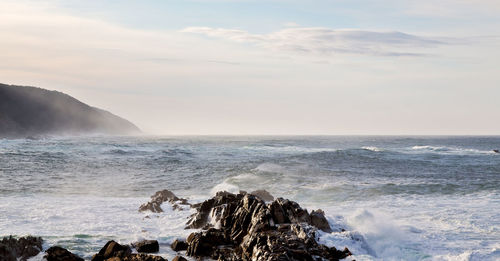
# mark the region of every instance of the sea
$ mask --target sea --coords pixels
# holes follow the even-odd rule
[[[164,213],[138,212],[139,206],[149,200],[156,191],[166,189],[193,202],[200,202],[220,191],[238,192],[265,189],[275,196],[293,200],[309,210],[322,209],[335,232],[329,233],[321,232],[318,236],[321,243],[341,249],[348,247],[354,255],[346,260],[500,260],[500,154],[493,151],[500,148],[500,136],[246,136],[99,136],[73,137],[68,136],[34,139],[0,139],[0,236],[42,236],[45,248],[58,244],[88,260],[110,239],[127,244],[143,239],[157,239],[160,243],[160,255],[170,260],[176,255],[168,245],[178,238],[186,238],[193,230],[184,229],[187,219],[194,211],[189,209],[175,210],[167,203],[163,204]],[[31,260],[43,260],[42,252]]]

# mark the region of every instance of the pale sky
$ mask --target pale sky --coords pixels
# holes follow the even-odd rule
[[[153,134],[319,134],[466,134],[500,134],[500,0],[387,0],[369,1],[347,0],[252,0],[133,1],[67,0],[36,1],[14,0],[0,0],[0,83],[35,86],[64,92],[90,105],[108,110],[133,122],[146,132]]]

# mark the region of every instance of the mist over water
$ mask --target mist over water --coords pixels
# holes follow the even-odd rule
[[[341,248],[347,245],[359,260],[496,260],[500,257],[500,154],[492,152],[500,147],[500,137],[329,137],[152,137],[75,137],[32,140],[0,140],[0,217],[0,236],[34,234],[45,238],[47,246],[59,244],[87,258],[99,250],[107,240],[112,239],[127,243],[143,238],[159,240],[163,245],[161,254],[170,259],[174,254],[167,245],[177,237],[186,237],[191,231],[182,229],[190,210],[174,211],[165,205],[166,212],[159,214],[138,213],[137,209],[157,190],[168,189],[193,201],[201,201],[220,190],[235,192],[242,190],[266,189],[275,196],[293,199],[310,210],[319,208],[323,209],[335,230],[344,232],[321,235],[321,242]]]

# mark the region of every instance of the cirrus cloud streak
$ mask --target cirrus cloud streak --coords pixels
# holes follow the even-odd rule
[[[180,31],[186,33],[192,33],[204,35],[210,37],[223,39],[241,43],[245,43],[276,50],[325,55],[344,54],[357,54],[379,56],[422,56],[427,55],[422,49],[427,48],[442,46],[450,43],[442,39],[419,36],[395,31],[383,32],[352,29],[333,29],[317,27],[302,27],[288,28],[266,34],[253,34],[247,31],[242,30],[206,27],[188,27]]]

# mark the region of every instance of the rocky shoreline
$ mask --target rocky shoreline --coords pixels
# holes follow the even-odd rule
[[[214,197],[197,204],[191,204],[185,199],[180,198],[168,190],[157,191],[152,197],[150,201],[140,206],[139,211],[163,212],[161,205],[166,202],[172,204],[173,209],[193,208],[197,211],[190,217],[186,224],[186,229],[199,229],[199,231],[191,233],[185,240],[177,239],[169,246],[179,254],[173,260],[181,261],[185,259],[182,254],[198,260],[208,259],[234,261],[241,260],[275,261],[282,260],[340,260],[352,254],[348,249],[339,250],[318,243],[317,231],[321,230],[327,232],[332,232],[322,210],[316,210],[309,212],[297,203],[283,198],[276,199],[265,190],[260,190],[248,193],[243,191],[237,194],[226,192],[218,192]],[[127,245],[123,245],[113,241],[107,242],[97,254],[93,255],[91,261],[167,261],[163,257],[151,254],[158,252],[160,247],[157,240],[145,240]],[[29,236],[16,239],[12,237],[4,237],[0,243],[0,260],[10,261],[24,260],[37,255],[42,251],[42,238]],[[45,251],[44,259],[48,261],[79,261],[84,260],[65,249],[58,246],[52,246]]]

